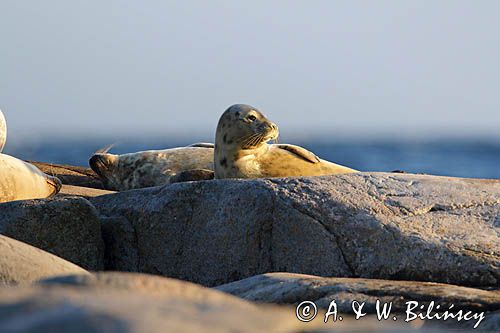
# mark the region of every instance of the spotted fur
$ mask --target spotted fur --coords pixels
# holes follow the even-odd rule
[[[96,154],[92,156],[89,162],[90,166],[100,177],[107,189],[121,191],[168,184],[171,182],[171,178],[183,172],[191,170],[202,170],[211,172],[214,168],[213,161],[214,150],[209,143],[199,143],[188,147],[184,147],[161,150],[144,151],[140,152],[120,155],[108,154]],[[200,180],[207,179],[206,172],[195,172],[191,175],[200,175]],[[176,183],[180,179],[188,179],[185,177],[176,177]]]

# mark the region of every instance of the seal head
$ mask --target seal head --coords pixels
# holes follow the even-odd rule
[[[50,194],[49,193],[49,197],[53,196],[59,193],[62,187],[62,182],[56,177],[47,175],[46,177],[46,181],[52,190]]]
[[[215,140],[215,152],[214,156],[215,178],[248,178],[242,173],[238,173],[238,168],[233,162],[255,154],[261,150],[265,150],[267,141],[278,139],[279,133],[278,126],[265,117],[258,109],[249,105],[241,104],[235,104],[227,109],[221,117],[218,123]],[[246,171],[252,173],[252,165],[247,165]]]
[[[5,202],[17,200],[38,199],[51,197],[59,192],[62,186],[61,182],[58,178],[45,174],[33,165],[8,155],[0,153],[0,202]]]
[[[118,156],[113,154],[103,153],[96,153],[90,158],[89,163],[90,166],[93,171],[96,172],[103,182],[106,189],[116,189],[115,183],[116,181],[115,176],[115,172],[118,166]]]
[[[279,130],[276,124],[267,119],[259,110],[251,106],[243,104],[237,104],[230,107],[224,112],[219,121],[216,134],[216,150],[218,144],[223,144],[227,149],[232,147],[240,149],[254,149],[271,140],[277,139],[279,135]]]

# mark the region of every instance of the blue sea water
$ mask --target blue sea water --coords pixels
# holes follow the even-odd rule
[[[500,179],[500,140],[458,140],[454,139],[429,141],[367,140],[345,140],[336,140],[294,141],[293,143],[303,146],[322,158],[363,171],[387,171],[400,170],[412,173],[420,173],[463,177]],[[47,139],[36,143],[25,144],[7,148],[5,152],[23,159],[56,163],[86,166],[89,156],[95,151],[113,141],[112,139],[78,140]],[[143,140],[121,140],[111,151],[115,153],[122,153],[153,149],[162,149],[190,144],[198,140],[170,140],[162,138]]]

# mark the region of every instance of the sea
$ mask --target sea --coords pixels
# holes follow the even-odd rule
[[[403,140],[379,139],[352,139],[323,138],[312,140],[300,140],[288,142],[302,146],[313,152],[321,158],[362,171],[380,171],[389,172],[397,170],[412,173],[477,178],[500,179],[500,140],[470,139]],[[117,143],[110,152],[118,154],[157,149],[163,149],[182,146],[199,141],[195,139],[144,138],[138,139],[122,139],[117,141],[113,138],[78,139],[47,138],[34,142],[28,142],[11,147],[7,146],[5,153],[27,160],[40,161],[61,164],[87,166],[89,157],[97,150],[111,143]]]

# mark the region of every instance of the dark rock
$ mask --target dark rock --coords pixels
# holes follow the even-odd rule
[[[128,271],[135,272],[139,271],[139,259],[136,235],[134,229],[129,221],[123,217],[111,218],[101,217],[102,227],[101,227],[103,239],[105,244],[105,267],[107,270],[122,271]]]
[[[104,246],[101,234],[101,226],[98,214],[95,208],[85,199],[76,197],[18,201],[0,204],[0,233],[51,253],[89,270],[102,270],[104,266]]]

